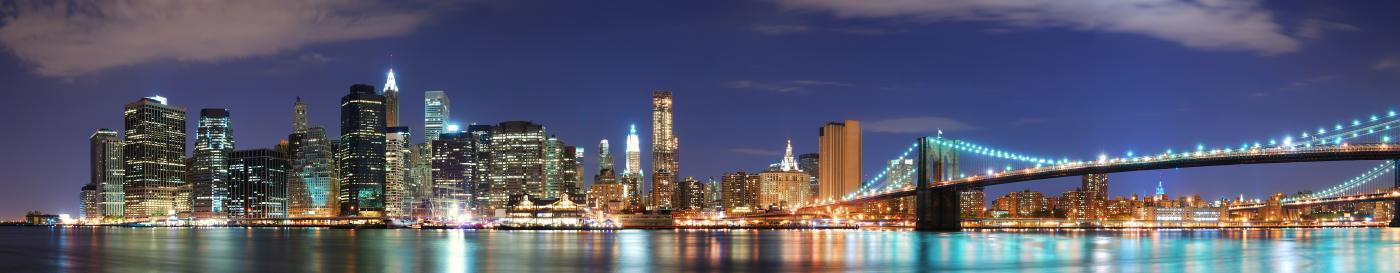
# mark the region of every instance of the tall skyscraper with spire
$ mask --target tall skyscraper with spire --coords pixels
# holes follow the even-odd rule
[[[212,108],[201,109],[197,132],[191,178],[193,184],[192,201],[192,210],[196,218],[227,218],[227,212],[224,206],[229,195],[229,155],[234,151],[235,143],[232,137],[232,130],[229,113],[226,109]]]
[[[445,132],[444,129],[450,115],[450,100],[444,91],[427,91],[425,93],[424,136],[425,142],[430,142],[438,139],[441,134]]]
[[[384,209],[386,132],[384,117],[384,97],[375,92],[372,85],[357,84],[350,87],[350,93],[342,97],[340,126],[341,136],[336,155],[339,159],[340,186],[339,201],[341,216],[367,216],[374,217],[383,216]]]
[[[300,97],[296,97],[296,100],[294,104],[293,133],[303,133],[307,130],[308,126],[308,114],[307,105],[301,101]]]
[[[791,139],[788,139],[786,143],[786,147],[784,156],[779,166],[781,171],[796,171],[800,172],[802,171],[797,161],[793,155],[793,151],[792,146]]]
[[[621,179],[623,194],[622,200],[626,202],[625,207],[632,208],[644,206],[642,201],[643,191],[642,182],[644,175],[640,167],[640,142],[636,130],[635,123],[629,126],[629,132],[626,139],[624,157],[625,157],[624,170]]]
[[[385,110],[385,122],[388,127],[399,127],[399,114],[398,116],[399,108],[399,88],[396,83],[394,72],[391,67],[387,74],[387,79],[383,91]]]
[[[123,149],[125,206],[125,216],[127,220],[143,221],[179,213],[188,207],[188,200],[181,198],[180,190],[187,183],[184,179],[186,170],[184,159],[186,147],[186,108],[168,105],[165,97],[155,96],[141,99],[125,105],[124,117],[125,125],[125,145]]]
[[[672,92],[664,90],[657,90],[652,93],[653,110],[652,128],[653,132],[652,171],[652,205],[661,208],[669,208],[674,194],[676,179],[678,171],[678,140],[673,131],[673,120],[672,115],[673,103]]]

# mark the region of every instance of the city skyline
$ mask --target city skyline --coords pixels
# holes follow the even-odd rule
[[[40,154],[31,161],[8,155],[4,165],[15,175],[0,182],[23,194],[0,202],[0,215],[10,218],[32,208],[77,214],[76,190],[89,180],[59,171],[77,166],[87,148],[81,144],[96,128],[120,128],[120,105],[146,96],[163,95],[175,106],[186,108],[187,156],[194,150],[195,109],[227,108],[231,113],[240,149],[272,148],[291,131],[289,106],[296,96],[308,102],[310,124],[338,133],[336,101],[352,83],[379,83],[387,70],[388,53],[394,53],[403,125],[416,131],[423,128],[416,103],[425,90],[445,90],[452,99],[454,122],[463,126],[525,119],[549,126],[550,132],[583,147],[600,139],[624,139],[628,124],[642,125],[639,131],[650,131],[647,94],[658,88],[675,92],[675,135],[685,139],[681,159],[686,165],[676,177],[718,177],[733,170],[758,171],[782,154],[776,141],[792,137],[797,154],[817,152],[816,129],[825,122],[854,119],[866,126],[863,171],[866,178],[913,138],[943,129],[948,137],[967,138],[1024,151],[1086,159],[1101,153],[1156,152],[1166,148],[1186,149],[1198,143],[1227,144],[1256,140],[1381,112],[1397,106],[1383,87],[1395,85],[1395,71],[1381,68],[1387,52],[1329,44],[1326,39],[1358,39],[1388,32],[1380,21],[1345,21],[1361,31],[1335,31],[1292,51],[1208,50],[1138,35],[1052,29],[1014,30],[1010,33],[969,33],[953,30],[951,37],[1000,43],[1008,53],[1023,49],[1004,40],[1028,40],[1049,48],[1030,52],[1066,52],[1098,62],[1076,67],[1077,61],[1012,54],[1008,66],[1032,59],[1068,66],[1068,72],[1046,72],[1066,80],[1045,79],[1040,71],[1007,69],[1009,78],[1025,79],[1011,84],[983,78],[953,80],[954,76],[934,76],[929,80],[910,80],[920,74],[896,69],[877,69],[897,76],[843,76],[837,71],[811,68],[779,73],[751,67],[735,73],[684,78],[700,71],[674,70],[642,74],[648,77],[607,77],[605,72],[566,77],[549,73],[528,75],[512,68],[498,73],[482,67],[453,67],[428,55],[406,56],[403,52],[448,54],[454,61],[464,56],[450,49],[425,50],[423,34],[326,45],[220,63],[160,62],[86,74],[56,77],[32,73],[19,59],[5,59],[0,78],[13,83],[21,100],[62,102],[73,106],[44,110],[27,105],[5,110],[8,116],[45,118],[20,120],[20,130],[35,133],[4,136],[11,143],[35,143],[12,153]],[[1289,193],[1332,184],[1369,167],[1370,162],[1306,163],[1288,171],[1294,164],[1115,174],[1109,195],[1150,192],[1162,180],[1176,195],[1198,192],[1209,198],[1239,194],[1262,198],[1279,189]],[[907,23],[908,31],[865,36],[821,29],[781,33],[770,23],[750,22],[708,34],[788,45],[837,37],[855,40],[851,46],[864,49],[899,41],[930,43],[921,33],[942,31],[939,24]],[[1027,188],[1055,195],[1078,185],[1075,178],[988,188],[988,198]],[[894,66],[910,64],[879,53],[859,53],[835,64],[870,62]],[[1103,71],[1123,64],[1103,61],[1124,56],[1158,66],[1139,72]],[[819,14],[777,13],[835,28],[857,24]],[[922,72],[951,72],[942,67],[992,65],[956,58],[950,62],[917,65]],[[1099,72],[1153,85],[1138,86],[1112,80],[1075,81]],[[1040,34],[1096,36],[1059,45]],[[326,58],[322,65],[277,64],[306,56]],[[1326,62],[1315,58],[1352,49],[1368,52]],[[1145,98],[1112,90],[1125,86],[1156,93]],[[533,78],[558,78],[573,85],[526,83]],[[1046,103],[995,101],[1008,95]],[[705,67],[745,67],[741,62],[725,61]],[[605,61],[563,62],[573,69]],[[1316,69],[1265,69],[1261,66],[1311,66]],[[294,72],[259,74],[258,69],[300,69]],[[612,66],[609,73],[635,73],[634,68]],[[652,169],[649,153],[643,153],[641,170]],[[1085,46],[1112,49],[1093,54],[1076,48]],[[595,157],[583,157],[590,171],[597,169]],[[533,107],[506,106],[518,101],[537,102]],[[819,57],[819,52],[800,51],[792,56]],[[650,30],[649,36],[669,37],[665,30]],[[973,52],[974,57],[994,57],[993,52]],[[749,65],[774,65],[775,60],[761,60]],[[949,55],[929,54],[926,59],[953,58]],[[1169,56],[1138,56],[1148,50]],[[442,32],[441,25],[424,29],[430,33]],[[547,58],[530,57],[531,62],[550,63]],[[464,80],[452,79],[457,74],[476,75]],[[1213,85],[1177,82],[1195,79]],[[962,102],[953,105],[935,102],[944,99]],[[715,53],[691,48],[697,55]],[[28,175],[23,169],[46,170]],[[883,130],[868,127],[885,123]],[[1005,103],[1005,107],[978,107]],[[641,146],[652,147],[650,137]],[[1126,49],[1146,45],[1152,49]],[[1311,101],[1337,102],[1313,105]]]

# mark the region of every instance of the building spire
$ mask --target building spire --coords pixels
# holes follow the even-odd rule
[[[1161,196],[1165,194],[1165,190],[1161,181],[1159,179],[1159,182],[1156,188],[1156,192],[1155,190],[1156,195]]]
[[[388,93],[391,89],[396,93],[399,89],[396,83],[395,77],[393,72],[392,67],[388,70],[387,79],[383,92]]]
[[[797,162],[793,156],[791,141],[791,139],[787,139],[786,148],[784,156],[780,165],[781,171],[801,171],[799,167]]]

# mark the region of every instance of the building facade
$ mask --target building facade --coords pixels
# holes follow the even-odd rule
[[[385,110],[384,115],[386,127],[399,127],[399,88],[397,85],[394,73],[392,69],[389,69],[383,91]]]
[[[686,177],[677,184],[676,191],[673,195],[674,199],[672,202],[674,204],[673,209],[679,210],[700,211],[707,207],[708,199],[708,185],[704,182],[698,180],[693,177]]]
[[[471,202],[474,192],[471,187],[473,178],[477,174],[475,144],[470,134],[462,132],[449,132],[440,135],[437,140],[432,141],[432,186],[431,199],[432,217],[439,219],[455,219],[472,210]]]
[[[350,89],[350,93],[341,98],[341,136],[337,154],[339,168],[340,192],[338,197],[340,216],[359,216],[374,217],[383,216],[384,210],[385,164],[385,144],[384,97],[376,93],[373,86],[365,84],[355,84]]]
[[[410,136],[409,127],[387,127],[385,138],[385,214],[390,217],[405,218],[411,216],[410,203],[411,197],[408,188],[409,161],[407,157],[411,156]],[[389,78],[392,84],[392,71]]]
[[[672,195],[675,190],[675,184],[678,173],[678,140],[673,131],[673,101],[672,92],[664,90],[657,90],[652,93],[653,111],[652,128],[653,132],[652,153],[652,180],[651,205],[660,208],[671,208]]]
[[[819,200],[840,200],[846,195],[856,192],[861,184],[861,170],[862,136],[859,122],[854,120],[847,120],[843,122],[830,122],[819,129],[819,140],[820,152],[819,161]]]
[[[141,221],[181,214],[180,208],[188,208],[188,199],[183,199],[180,190],[185,184],[184,178],[186,169],[184,161],[186,138],[186,112],[184,108],[168,105],[165,98],[158,97],[144,98],[126,105],[124,113],[125,133],[125,145],[123,149],[124,173],[123,187],[126,219]]]
[[[228,217],[238,219],[261,218],[287,218],[287,191],[288,171],[291,165],[284,153],[274,150],[266,149],[235,151],[231,153],[228,162],[229,175],[227,207]]]
[[[125,193],[123,189],[124,173],[125,173],[123,157],[124,145],[117,132],[105,128],[99,129],[90,136],[90,178],[89,183],[97,186],[98,194],[98,212],[102,220],[110,220],[115,221],[120,219],[124,216],[125,204]]]
[[[424,126],[424,138],[425,142],[429,142],[438,138],[443,132],[450,116],[450,100],[444,91],[425,91]]]
[[[760,178],[758,175],[744,172],[733,172],[724,174],[721,178],[722,196],[722,201],[725,212],[734,215],[760,212],[759,205]]]
[[[288,182],[288,216],[293,218],[302,217],[329,217],[338,215],[338,207],[337,202],[339,183],[334,179],[337,177],[333,141],[327,138],[325,128],[318,126],[306,128],[303,133],[294,133],[292,137],[295,149],[291,149],[291,169]]]
[[[224,208],[225,201],[228,197],[228,168],[229,154],[234,151],[235,143],[233,138],[229,113],[226,109],[212,108],[201,109],[197,129],[196,142],[190,177],[193,189],[192,196],[192,208],[194,217],[203,219],[208,218],[226,218],[226,212]]]
[[[492,208],[504,208],[508,203],[511,196],[527,194],[538,197],[544,196],[546,176],[545,167],[545,148],[547,141],[544,126],[525,121],[509,121],[498,124],[492,128],[490,140],[490,201],[488,205]]]

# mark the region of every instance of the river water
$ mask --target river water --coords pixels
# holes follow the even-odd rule
[[[483,231],[459,230],[264,228],[89,228],[0,227],[0,272],[532,272],[1057,272],[1400,272],[1400,228],[1109,231],[973,231],[954,233],[859,230],[638,230],[581,232],[577,231]]]

